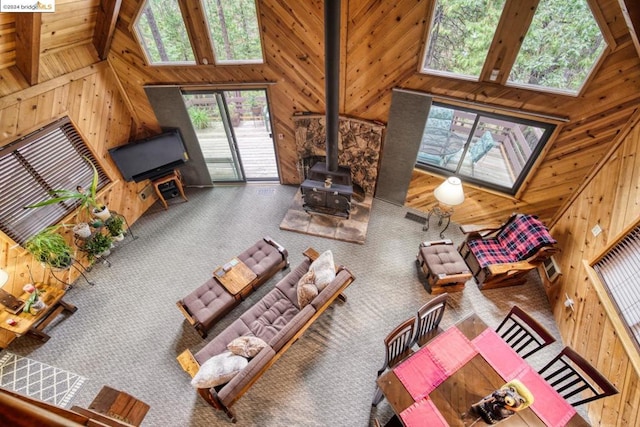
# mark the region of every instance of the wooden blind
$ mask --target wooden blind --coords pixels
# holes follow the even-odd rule
[[[640,348],[640,225],[637,225],[599,260],[592,266],[599,275],[627,328],[635,341],[636,347]]]
[[[79,185],[88,189],[94,176],[90,166],[83,157],[88,158],[96,167],[99,173],[98,190],[111,181],[99,166],[91,152],[69,119],[65,117],[0,149],[0,229],[18,243],[22,244],[30,237],[46,227],[57,223],[76,208],[77,203],[67,201],[38,208],[28,209],[23,207],[48,199],[52,190],[61,189],[73,190]]]

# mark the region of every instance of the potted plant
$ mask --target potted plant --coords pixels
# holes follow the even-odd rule
[[[86,239],[86,238],[90,237],[91,233],[91,229],[88,223],[84,222],[79,222],[73,226],[73,231],[76,236]]]
[[[113,240],[118,241],[122,241],[124,238],[124,218],[119,215],[114,215],[109,218],[105,223],[106,226]]]
[[[79,209],[88,211],[91,214],[103,220],[105,220],[110,217],[110,213],[107,207],[97,200],[97,187],[99,179],[99,175],[95,166],[87,157],[84,157],[91,167],[93,171],[93,177],[89,189],[85,190],[82,186],[77,186],[75,190],[60,189],[50,191],[51,198],[41,202],[26,206],[25,208],[36,208],[54,204],[69,200],[77,200],[79,203]]]
[[[72,254],[73,252],[71,247],[66,241],[63,236],[56,232],[58,225],[48,227],[28,239],[25,243],[25,249],[34,256],[35,259],[55,269],[66,269],[70,267],[73,261]]]
[[[110,250],[112,243],[112,238],[108,234],[102,233],[96,233],[95,235],[86,241],[84,249],[87,253],[90,260],[93,261],[97,257],[102,256],[106,256],[110,254]]]
[[[46,304],[40,297],[41,291],[31,284],[28,284],[23,287],[24,291],[30,294],[26,301],[23,308],[23,312],[28,313],[35,315],[40,311],[46,308]]]

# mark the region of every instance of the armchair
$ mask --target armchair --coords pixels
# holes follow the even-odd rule
[[[549,233],[545,225],[534,216],[523,214],[512,214],[504,224],[497,226],[464,225],[460,227],[462,232],[466,234],[466,239],[459,248],[460,253],[477,281],[478,287],[482,290],[507,286],[524,284],[526,280],[524,276],[529,271],[536,268],[540,263],[559,250],[555,245],[556,241]]]

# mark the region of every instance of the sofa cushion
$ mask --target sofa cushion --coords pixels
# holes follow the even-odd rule
[[[200,350],[194,354],[194,357],[198,363],[202,365],[206,361],[212,357],[221,353],[227,350],[227,345],[235,339],[239,337],[250,335],[253,333],[242,320],[236,319],[210,342]]]
[[[310,265],[309,270],[314,271],[315,275],[315,284],[320,292],[335,278],[335,267],[332,252],[328,250],[324,252]]]
[[[226,383],[234,377],[239,372],[249,364],[247,358],[233,354],[228,350],[209,359],[201,365],[199,370],[191,381],[191,385],[196,388],[211,388]]]
[[[227,349],[234,354],[248,358],[252,358],[268,345],[265,341],[255,336],[248,335],[246,336],[239,337],[233,340],[227,345]]]
[[[295,316],[269,341],[269,345],[276,351],[279,351],[300,329],[315,313],[315,309],[310,305],[308,305]]]
[[[240,317],[254,335],[262,339],[268,343],[300,310],[278,289],[274,288],[244,313]]]
[[[289,273],[276,284],[275,288],[279,289],[298,309],[300,308],[298,304],[297,293],[297,284],[300,279],[309,269],[311,262],[308,258],[305,258],[297,267],[292,269]]]
[[[316,310],[327,302],[338,290],[351,276],[347,270],[343,269],[337,273],[335,278],[323,291],[318,294],[318,296],[311,301],[311,304],[314,308]]]
[[[182,302],[194,319],[208,327],[210,322],[218,317],[220,313],[224,313],[236,304],[236,300],[213,278],[211,278],[181,300]]]
[[[252,246],[237,256],[237,257],[259,277],[263,276],[268,271],[282,261],[282,256],[278,250],[263,239],[261,239]]]

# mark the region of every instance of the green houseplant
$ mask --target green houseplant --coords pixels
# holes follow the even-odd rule
[[[97,233],[87,240],[85,244],[84,249],[87,253],[90,260],[93,261],[97,257],[103,255],[105,256],[108,255],[112,244],[112,239],[110,235],[103,233]]]
[[[99,180],[99,174],[94,164],[86,157],[84,157],[91,167],[93,171],[93,176],[89,189],[85,189],[78,185],[75,190],[59,189],[50,191],[51,198],[31,205],[25,206],[25,208],[36,208],[54,204],[69,200],[77,200],[79,203],[79,210],[88,212],[103,219],[109,218],[110,214],[106,206],[97,200],[97,188]]]
[[[124,218],[119,215],[112,215],[105,223],[111,237],[116,241],[120,241],[124,239]]]
[[[72,255],[73,251],[71,247],[66,241],[63,236],[57,233],[58,225],[44,228],[42,231],[31,237],[25,243],[25,249],[34,256],[35,259],[53,268],[60,269],[66,269],[70,267],[73,261]]]

